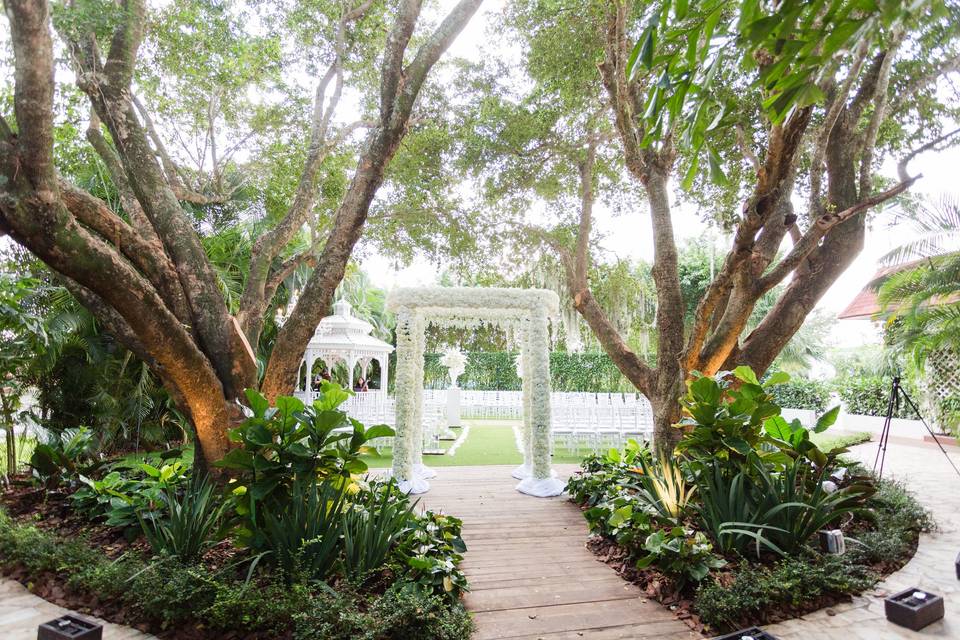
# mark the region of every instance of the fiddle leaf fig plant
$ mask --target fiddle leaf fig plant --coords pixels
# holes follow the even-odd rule
[[[260,523],[260,512],[265,507],[271,509],[282,508],[289,502],[294,481],[328,481],[348,488],[353,482],[353,476],[364,473],[368,468],[361,455],[376,452],[369,442],[378,438],[394,436],[394,430],[386,425],[377,425],[367,428],[339,408],[352,394],[332,382],[324,382],[318,397],[309,407],[295,397],[278,397],[273,407],[257,390],[248,389],[246,393],[252,414],[241,425],[230,432],[231,441],[240,445],[214,464],[236,472],[232,485],[238,515],[254,524]]]
[[[743,467],[750,455],[756,455],[766,463],[782,468],[797,459],[804,459],[819,467],[825,467],[831,459],[846,451],[840,447],[824,453],[811,439],[811,433],[820,433],[835,424],[840,407],[829,409],[809,430],[797,418],[790,422],[781,416],[781,408],[771,395],[771,387],[788,382],[790,376],[781,372],[773,374],[763,383],[749,367],[742,366],[730,371],[722,371],[712,377],[696,374],[687,384],[687,392],[681,400],[685,415],[676,426],[685,431],[685,436],[677,446],[678,453],[694,461],[718,460],[728,462],[733,470]]]

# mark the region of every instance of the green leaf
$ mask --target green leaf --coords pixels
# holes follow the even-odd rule
[[[379,424],[366,429],[365,436],[367,440],[372,440],[378,438],[395,436],[395,430],[389,426],[384,424]]]
[[[718,383],[712,377],[702,376],[689,383],[689,387],[691,395],[695,401],[709,405],[716,405],[719,401],[722,395],[722,391]]]
[[[303,402],[299,398],[288,396],[281,396],[276,399],[275,404],[276,408],[284,415],[289,416],[297,412],[303,411],[305,407]]]
[[[673,8],[675,17],[679,20],[683,20],[686,16],[689,8],[688,0],[675,0]]]
[[[820,433],[826,430],[836,422],[840,411],[840,405],[835,406],[819,417],[813,429],[813,433]]]
[[[265,396],[255,389],[251,389],[247,388],[244,392],[247,398],[248,404],[256,417],[263,417],[270,405]]]
[[[743,455],[748,455],[752,450],[752,448],[748,442],[742,438],[732,436],[723,438],[722,441],[725,446]]]
[[[153,466],[147,463],[140,463],[138,467],[151,478],[160,478],[160,470]]]
[[[864,20],[849,20],[835,26],[823,42],[822,54],[825,56],[830,56],[838,51],[842,48],[847,48],[847,44],[852,44],[852,37],[860,28],[864,24]]]
[[[751,384],[758,385],[759,381],[753,370],[748,366],[744,365],[740,365],[733,370],[733,375],[740,380]]]
[[[789,443],[792,431],[786,420],[782,417],[777,415],[769,418],[764,421],[764,429],[767,435]]]
[[[768,386],[773,386],[789,382],[790,378],[789,374],[785,372],[781,371],[777,371],[772,374],[767,380],[764,384]]]
[[[254,469],[253,455],[251,452],[241,449],[234,449],[229,452],[220,460],[214,462],[214,466],[230,469],[234,469],[248,471]]]
[[[729,184],[729,182],[722,168],[722,162],[717,152],[707,145],[708,157],[709,161],[711,181],[720,186],[725,186]]]
[[[681,182],[681,188],[686,191],[689,191],[692,187],[694,181],[698,173],[700,161],[700,149],[698,148],[693,152],[690,165]]]

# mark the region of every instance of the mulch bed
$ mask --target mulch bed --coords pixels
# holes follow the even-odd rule
[[[648,598],[655,600],[671,611],[694,631],[706,635],[713,635],[714,631],[705,625],[693,608],[692,592],[679,590],[675,582],[663,573],[652,568],[638,569],[630,551],[611,540],[599,535],[591,535],[586,544],[599,560],[609,565],[625,580],[638,586]],[[771,624],[799,617],[808,613],[852,601],[852,596],[845,594],[825,594],[798,607],[788,603],[766,610],[764,624]],[[870,567],[875,572],[884,577],[902,568],[915,554],[919,540],[913,540],[910,551],[902,557],[888,560]],[[723,585],[734,582],[736,572],[728,570],[715,571],[711,574]],[[826,610],[827,615],[833,615],[831,609]],[[735,562],[727,566],[736,566]]]
[[[32,485],[27,478],[15,478],[0,494],[0,503],[12,519],[20,523],[32,525],[66,539],[82,538],[92,547],[97,548],[112,560],[130,552],[150,555],[150,546],[141,536],[133,540],[126,539],[121,529],[91,522],[73,513],[70,506],[69,494],[57,491],[49,491]],[[66,581],[66,576],[52,572],[32,573],[22,566],[0,564],[0,573],[23,584],[30,592],[56,605],[81,613],[150,633],[164,639],[189,640],[257,640],[263,634],[253,633],[211,633],[200,625],[160,631],[144,623],[127,606],[112,600],[101,600],[98,594],[70,589]],[[236,560],[240,552],[228,539],[208,551],[203,558],[203,565],[213,573]]]

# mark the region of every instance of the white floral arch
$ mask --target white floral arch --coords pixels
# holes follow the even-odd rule
[[[523,423],[524,463],[512,473],[521,480],[516,489],[526,494],[542,497],[560,495],[565,484],[554,476],[551,467],[551,422],[550,417],[549,322],[559,314],[559,298],[553,291],[539,289],[430,287],[396,289],[388,295],[387,308],[396,315],[397,361],[395,376],[396,402],[396,434],[393,452],[393,473],[401,489],[412,494],[429,491],[428,479],[436,476],[436,472],[426,467],[422,458],[423,374],[426,327],[431,323],[439,326],[468,329],[494,323],[520,342],[524,408]]]

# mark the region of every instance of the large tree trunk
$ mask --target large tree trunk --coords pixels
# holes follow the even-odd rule
[[[336,99],[326,102],[325,87],[336,77],[334,97],[339,96],[346,25],[360,18],[371,5],[365,1],[342,15],[337,40],[337,59],[318,85],[310,151],[291,210],[275,231],[256,244],[251,279],[238,320],[229,314],[213,269],[180,200],[208,201],[185,189],[146,112],[132,95],[132,81],[148,12],[144,0],[123,0],[116,9],[115,25],[105,60],[96,36],[78,30],[65,34],[79,87],[86,93],[95,112],[87,137],[110,171],[129,217],[129,223],[101,201],[58,177],[53,158],[54,61],[48,1],[42,0],[5,0],[14,49],[16,130],[0,117],[0,228],[45,262],[109,332],[151,367],[196,429],[198,467],[222,457],[228,450],[227,428],[241,418],[238,404],[246,387],[256,387],[256,363],[250,343],[256,343],[265,313],[282,277],[305,259],[300,255],[271,270],[274,260],[301,228],[314,200],[315,176],[328,144],[325,134]],[[371,203],[406,130],[417,96],[430,70],[483,1],[461,0],[411,56],[406,53],[420,14],[421,0],[402,0],[387,42],[382,63],[379,119],[359,159],[355,176],[338,212],[331,235],[297,308],[280,334],[264,386],[270,398],[292,390],[300,358],[319,317],[325,313],[361,232]],[[100,121],[108,128],[113,147],[99,131]]]

